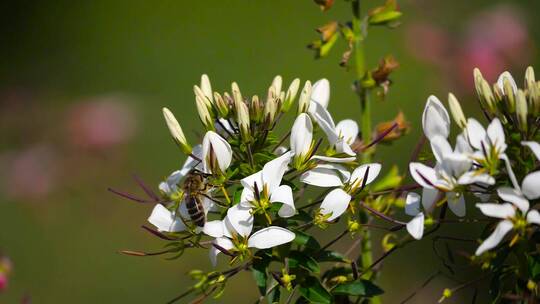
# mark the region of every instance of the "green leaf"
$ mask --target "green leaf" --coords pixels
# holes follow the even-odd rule
[[[332,297],[330,293],[324,288],[317,278],[310,276],[305,278],[301,285],[299,289],[301,295],[312,303],[323,304],[328,304],[332,303]]]
[[[529,272],[530,278],[536,281],[540,278],[540,256],[536,255],[529,255],[527,258]]]
[[[279,303],[281,294],[280,289],[279,287],[276,287],[268,294],[267,299],[269,304]]]
[[[255,256],[257,257],[253,261],[252,272],[257,286],[261,295],[265,295],[266,293],[267,274],[266,270],[272,260],[260,250]]]
[[[338,252],[328,250],[320,253],[319,254],[315,259],[319,262],[337,262],[350,263],[350,260],[348,259],[340,253]]]
[[[342,284],[335,287],[332,291],[333,294],[342,295],[360,296],[367,297],[371,297],[382,294],[385,292],[376,285],[370,281],[366,280],[356,280],[358,281],[353,281]]]
[[[371,25],[375,25],[386,24],[390,22],[396,21],[398,19],[402,16],[402,13],[398,11],[387,11],[389,12],[385,12],[374,15],[369,18],[369,22]]]
[[[234,192],[233,197],[233,204],[237,204],[239,203],[241,198],[241,194],[243,190],[243,188],[239,188]]]
[[[296,268],[302,268],[314,273],[318,273],[320,272],[320,268],[316,260],[312,257],[299,251],[290,251],[288,256],[289,260],[289,267],[293,269]]]
[[[300,246],[303,246],[307,248],[315,250],[319,250],[320,249],[320,245],[316,239],[312,236],[306,233],[301,231],[296,230],[294,231],[295,235],[295,239],[292,241],[296,244]]]

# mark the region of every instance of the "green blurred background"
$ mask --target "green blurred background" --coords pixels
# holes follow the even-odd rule
[[[25,298],[37,303],[164,303],[189,286],[190,281],[184,274],[192,268],[210,269],[206,250],[189,251],[179,260],[168,261],[161,257],[136,258],[117,254],[120,249],[159,250],[164,243],[141,229],[152,207],[123,200],[106,191],[107,186],[140,193],[131,177],[134,172],[153,185],[181,165],[183,158],[170,139],[160,112],[162,105],[172,108],[193,143],[199,126],[192,88],[203,72],[209,74],[215,90],[228,91],[231,81],[237,81],[245,94],[264,94],[274,75],[282,74],[287,85],[295,77],[314,80],[325,77],[331,81],[332,89],[330,108],[337,120],[359,117],[358,104],[351,89],[352,73],[337,65],[345,44],[339,43],[327,58],[315,60],[306,45],[318,37],[314,29],[332,20],[346,21],[350,17],[349,2],[338,0],[330,11],[324,13],[311,1],[3,1],[0,8],[0,251],[11,259],[13,266],[6,288],[0,294],[0,303],[19,303]],[[428,94],[437,94],[444,102],[448,91],[456,92],[468,113],[473,114],[472,66],[478,65],[487,70],[490,81],[506,68],[514,72],[519,83],[526,66],[538,64],[536,46],[540,40],[540,24],[536,15],[540,8],[538,1],[399,1],[404,14],[402,26],[396,29],[376,28],[368,33],[368,63],[374,67],[383,55],[393,54],[402,65],[392,77],[394,83],[386,100],[374,104],[375,121],[391,120],[401,108],[412,123],[411,132],[399,142],[379,149],[378,159],[388,168],[395,162],[404,168],[420,132],[420,114]],[[383,297],[388,304],[401,301],[441,265],[432,252],[430,241],[412,245],[387,260],[380,285],[389,293]],[[220,303],[253,303],[258,292],[248,274],[241,274],[228,288]],[[430,303],[436,301],[443,287],[455,284],[441,277],[410,303]],[[366,9],[383,1],[363,1]],[[470,292],[464,290],[463,297],[470,297]]]

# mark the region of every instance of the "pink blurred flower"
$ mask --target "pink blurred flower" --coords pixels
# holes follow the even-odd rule
[[[124,100],[124,98],[116,96],[107,96],[84,101],[73,106],[67,113],[67,126],[69,138],[68,139],[71,144],[77,147],[97,149],[106,149],[116,145],[125,143],[133,137],[136,124],[134,111]]]
[[[43,199],[55,188],[59,164],[57,156],[55,152],[50,146],[44,145],[37,145],[22,151],[12,152],[3,155],[0,164],[3,169],[1,173],[2,176],[4,192],[10,197],[17,199]]]
[[[416,59],[440,66],[445,65],[447,61],[446,55],[450,48],[451,40],[447,32],[431,23],[423,22],[412,22],[405,30],[405,45],[407,49]]]

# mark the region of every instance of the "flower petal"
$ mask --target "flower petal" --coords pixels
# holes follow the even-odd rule
[[[529,206],[529,201],[525,198],[521,192],[512,188],[508,187],[501,187],[497,189],[497,193],[500,198],[504,201],[512,203],[524,213],[528,212]],[[539,183],[535,185],[538,187]]]
[[[357,137],[359,132],[359,128],[357,122],[353,120],[349,119],[348,119],[339,122],[336,126],[336,132],[339,136],[343,138],[345,142],[349,145],[352,145],[355,141]]]
[[[470,158],[463,154],[450,152],[443,157],[442,164],[443,169],[447,172],[450,176],[458,178],[467,172],[472,166],[472,161]]]
[[[344,153],[350,156],[356,156],[356,153],[346,141],[342,138],[340,138],[334,143],[335,149],[338,154],[343,153]]]
[[[295,237],[294,233],[284,228],[277,226],[271,226],[260,230],[254,233],[248,240],[248,247],[252,247],[260,249],[265,249],[270,248],[284,244],[293,241]]]
[[[324,167],[320,167],[320,165],[313,169],[308,171],[304,173],[300,176],[300,181],[303,183],[319,187],[339,187],[343,185],[343,181],[341,175],[335,170],[330,168]]]
[[[279,209],[278,214],[281,217],[285,218],[293,216],[296,212],[296,211],[293,199],[293,195],[291,187],[287,185],[282,185],[277,188],[271,193],[270,202],[275,203],[273,202],[278,202],[283,203],[282,207]]]
[[[438,162],[442,162],[443,158],[447,155],[453,152],[451,147],[447,139],[446,138],[439,135],[436,135],[432,137],[430,142],[433,153],[435,157]]]
[[[219,135],[212,131],[208,131],[203,138],[202,151],[203,168],[204,172],[209,173],[216,173],[211,171],[211,165],[209,162],[210,156],[210,151],[213,151],[213,157],[215,157],[220,170],[224,173],[232,161],[232,149],[228,142]]]
[[[316,102],[322,106],[322,107],[327,108],[329,103],[330,95],[330,85],[328,80],[324,78],[315,82],[312,87],[311,100],[312,101]]]
[[[425,106],[422,118],[422,124],[425,136],[430,140],[436,135],[439,135],[447,139],[450,131],[450,118],[446,110],[438,98],[433,95],[429,97]]]
[[[366,185],[372,183],[379,174],[381,170],[381,164],[377,163],[371,163],[369,164],[364,164],[356,168],[352,173],[350,179],[350,183],[356,183],[362,181],[362,183],[368,169],[369,168],[367,179],[365,182]]]
[[[338,188],[333,190],[327,194],[320,206],[322,215],[332,214],[326,221],[333,221],[344,213],[347,209],[351,200],[351,196],[342,189]]]
[[[214,221],[210,221],[206,222],[202,230],[204,233],[212,237],[219,238],[217,237],[222,237],[224,234],[223,230],[224,226],[221,220],[212,220]]]
[[[216,244],[224,249],[229,250],[235,247],[231,240],[227,238],[222,237],[220,238],[216,238],[212,243]],[[212,246],[209,251],[209,257],[214,268],[217,264],[217,255],[222,252],[214,246]]]
[[[322,106],[316,102],[310,102],[308,112],[322,130],[327,136],[328,140],[332,145],[336,143],[339,137],[336,131],[336,127],[334,122],[329,112]]]
[[[267,186],[270,193],[280,185],[283,176],[287,169],[292,155],[290,152],[287,152],[282,155],[270,161],[265,164],[262,170],[262,177],[263,183]]]
[[[504,161],[508,176],[510,179],[515,189],[521,190],[521,189],[511,165],[511,163],[508,157],[505,153],[503,153],[499,155],[499,158],[503,160]]]
[[[540,197],[540,171],[536,171],[527,175],[523,180],[522,185],[522,191],[525,196],[530,199],[536,199]]]
[[[328,162],[333,163],[347,163],[352,162],[356,160],[356,158],[355,156],[339,158],[337,157],[332,157],[315,155],[310,159],[317,160],[319,160]]]
[[[410,221],[406,224],[406,228],[410,235],[417,240],[419,240],[422,238],[424,230],[424,221],[425,217],[423,213],[419,213]]]
[[[422,195],[422,205],[425,211],[429,213],[431,213],[435,207],[435,203],[440,192],[439,190],[432,188],[423,188]]]
[[[521,144],[530,148],[534,155],[535,155],[536,159],[540,161],[540,143],[532,141],[522,141]]]
[[[496,149],[499,153],[503,153],[506,149],[505,137],[504,130],[500,121],[498,118],[494,118],[489,125],[487,129],[487,135],[490,140],[491,143]]]
[[[465,130],[464,132],[456,137],[456,145],[454,151],[454,152],[458,153],[469,154],[473,152],[472,148],[469,143],[467,139],[467,134]]]
[[[421,201],[421,198],[419,194],[413,192],[409,192],[407,195],[405,205],[405,212],[406,214],[411,216],[415,216],[420,213],[421,213],[420,205]]]
[[[487,185],[493,185],[495,184],[495,180],[493,177],[486,173],[479,173],[476,171],[468,171],[461,175],[458,180],[458,184],[463,185],[468,185],[476,183],[479,183]]]
[[[497,218],[503,219],[507,219],[515,216],[515,210],[513,205],[508,203],[501,204],[489,203],[484,203],[482,204],[476,204],[476,207],[479,208],[482,213],[487,216]]]
[[[294,123],[291,131],[290,144],[291,150],[295,155],[299,157],[304,156],[309,152],[312,144],[313,132],[313,126],[310,117],[304,113],[299,114]]]
[[[184,224],[181,219],[177,217],[170,211],[164,206],[160,204],[157,204],[152,211],[151,215],[149,216],[148,221],[158,229],[158,231],[171,232],[175,232],[184,231],[186,228]]]
[[[502,220],[497,226],[494,231],[478,248],[475,253],[476,255],[480,255],[486,251],[491,249],[497,246],[504,237],[513,227],[512,221],[506,220]]]
[[[262,189],[264,185],[263,179],[262,170],[260,171],[255,173],[242,179],[241,182],[242,186],[246,189],[248,189],[252,192],[254,192],[254,186],[256,183],[259,190],[259,192],[263,190]]]
[[[466,212],[466,206],[464,196],[462,193],[451,192],[447,192],[446,196],[447,198],[447,203],[449,208],[456,216],[461,217],[465,216]]]
[[[487,135],[486,136],[486,131],[482,125],[475,119],[473,118],[469,118],[468,120],[466,129],[467,133],[467,137],[469,138],[469,142],[472,147],[478,150],[482,150],[482,144],[485,140]]]
[[[528,212],[526,218],[527,218],[527,222],[530,223],[538,225],[540,225],[540,213],[536,210],[533,209]]]
[[[250,235],[253,227],[253,221],[254,219],[251,213],[251,208],[243,206],[240,204],[236,204],[228,209],[226,219],[225,217],[226,224],[231,226],[239,235],[246,237]]]
[[[434,169],[423,164],[418,162],[414,162],[409,164],[410,173],[413,179],[420,185],[425,188],[434,188],[434,185],[438,182],[438,178]]]
[[[504,92],[504,81],[505,79],[509,81],[510,83],[514,94],[516,94],[517,90],[518,90],[517,85],[514,79],[511,74],[507,71],[505,71],[499,75],[497,82],[497,85],[502,92]]]

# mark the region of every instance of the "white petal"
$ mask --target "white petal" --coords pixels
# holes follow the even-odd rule
[[[435,206],[436,201],[439,195],[440,191],[436,189],[432,188],[423,188],[422,197],[422,205],[425,211],[429,213],[431,213],[433,210]]]
[[[466,129],[468,138],[470,143],[472,147],[478,150],[482,150],[482,144],[485,140],[487,135],[485,130],[483,126],[476,120],[472,118],[469,118],[468,120]]]
[[[480,245],[476,251],[475,255],[480,255],[486,251],[491,249],[497,246],[504,237],[513,227],[512,222],[508,220],[504,220],[499,223],[492,234]]]
[[[405,212],[406,214],[411,216],[415,216],[421,212],[420,206],[421,198],[419,194],[413,192],[409,192],[407,195],[405,205]]]
[[[460,176],[458,180],[458,184],[463,185],[468,185],[476,183],[479,183],[487,185],[494,185],[495,183],[495,179],[491,176],[485,173],[479,173],[475,171],[469,171]]]
[[[456,141],[455,152],[458,153],[469,154],[473,152],[471,147],[466,137],[466,131],[463,132],[463,133],[457,136]]]
[[[522,185],[522,191],[525,196],[530,199],[536,199],[540,197],[540,171],[536,171],[527,175],[523,180]]]
[[[330,96],[330,85],[328,80],[324,78],[315,82],[312,87],[311,101],[317,102],[319,104],[323,107],[326,108],[328,107]]]
[[[529,201],[523,196],[521,192],[509,187],[501,187],[497,189],[498,196],[504,201],[512,203],[524,213],[526,213],[529,208]],[[538,188],[538,183],[537,186]]]
[[[352,162],[356,160],[356,158],[355,156],[339,158],[337,157],[331,157],[315,155],[310,159],[324,161],[334,163],[347,163]]]
[[[229,250],[235,247],[234,246],[234,245],[230,239],[226,238],[216,238],[213,242],[224,249]],[[217,255],[222,252],[213,246],[212,246],[209,251],[209,257],[214,268],[217,264]]]
[[[422,118],[422,124],[425,136],[431,140],[435,135],[439,135],[447,138],[449,134],[450,130],[450,118],[447,111],[437,97],[433,96],[429,97],[425,106]]]
[[[319,187],[339,187],[343,185],[343,179],[339,172],[333,169],[321,167],[319,166],[315,168],[304,173],[300,177],[300,181],[303,183]]]
[[[222,136],[226,137],[230,134],[234,134],[236,132],[235,131],[230,122],[229,121],[229,120],[223,118],[219,118],[219,121],[220,123],[215,124],[216,132]]]
[[[293,195],[291,187],[286,185],[281,185],[271,193],[270,202],[276,202],[284,203],[278,212],[278,216],[286,218],[294,215],[296,211],[293,199]]]
[[[193,168],[196,168],[202,171],[203,171],[203,167],[202,169],[203,164],[198,160],[189,156],[188,156],[182,167],[179,173],[183,176],[187,175]],[[200,159],[204,159],[203,158],[202,152],[203,148],[201,144],[197,144],[199,145],[194,146],[192,150],[192,154]]]
[[[508,203],[501,204],[489,203],[485,203],[483,204],[476,204],[476,207],[479,208],[482,213],[487,216],[497,218],[503,219],[507,219],[515,216],[515,210],[513,205]]]
[[[248,240],[248,247],[252,247],[260,249],[265,249],[270,248],[291,242],[295,237],[294,233],[284,228],[277,226],[270,226],[254,233]]]
[[[222,221],[218,220],[212,220],[214,221],[210,221],[206,222],[204,226],[202,231],[206,234],[212,237],[219,238],[217,237],[222,237],[224,233],[223,230],[224,227]]]
[[[407,223],[406,228],[410,235],[417,240],[419,240],[422,238],[424,230],[424,218],[425,218],[423,213],[418,213],[412,220]]]
[[[424,188],[435,188],[432,186],[438,182],[438,178],[434,169],[425,165],[421,163],[414,162],[409,164],[410,173],[413,179]]]
[[[205,135],[203,142],[202,148],[203,166],[203,170],[208,173],[212,173],[211,170],[209,161],[210,153],[211,149],[212,149],[217,161],[219,167],[222,172],[226,171],[230,164],[232,159],[232,150],[228,142],[219,135],[212,131],[208,131]]]
[[[540,225],[540,213],[536,210],[532,209],[534,210],[530,210],[527,214],[527,222],[530,223],[538,225]]]
[[[259,191],[259,192],[263,190],[262,189],[264,185],[262,174],[262,170],[260,171],[255,173],[242,179],[241,182],[242,186],[246,189],[248,189],[252,192],[254,192],[254,186],[256,183]]]
[[[228,209],[226,218],[224,219],[228,222],[225,224],[232,226],[235,231],[240,235],[245,237],[249,236],[252,230],[253,226],[253,221],[254,219],[251,213],[251,208],[243,206],[240,204],[236,204]]]
[[[465,216],[466,212],[466,206],[464,196],[462,193],[450,192],[449,191],[446,195],[447,199],[447,203],[449,208],[456,216],[461,217]]]
[[[497,81],[497,85],[502,92],[504,92],[504,80],[507,79],[510,83],[514,94],[516,94],[517,90],[518,90],[517,85],[511,74],[507,71],[501,73]]]
[[[536,159],[540,161],[540,143],[531,141],[522,141],[521,144],[530,148],[534,155],[535,155]]]
[[[352,145],[355,141],[357,137],[359,132],[359,128],[357,123],[356,122],[356,121],[350,119],[346,119],[339,122],[336,126],[336,131],[340,137],[342,137],[344,140],[348,145]]]
[[[320,206],[322,215],[326,215],[331,213],[331,216],[326,220],[332,221],[342,215],[347,209],[351,200],[351,196],[341,189],[339,188],[333,190],[327,194]]]
[[[287,169],[292,155],[290,152],[286,152],[286,153],[270,161],[265,164],[262,170],[262,177],[263,183],[267,186],[270,193],[280,185],[283,176]]]
[[[453,152],[451,147],[447,139],[446,138],[439,135],[436,135],[431,138],[431,146],[433,153],[435,157],[438,162],[442,162],[443,158],[448,154],[452,153]]]
[[[291,132],[290,142],[291,150],[296,156],[305,156],[309,151],[312,144],[313,132],[313,126],[310,118],[306,113],[301,113],[296,119],[293,125]]]
[[[327,136],[329,141],[332,145],[336,143],[339,137],[336,131],[336,127],[334,122],[329,112],[317,102],[310,102],[308,111],[311,116]]]
[[[335,149],[338,154],[343,153],[344,153],[350,156],[355,156],[356,154],[349,144],[343,138],[339,138],[335,143]]]
[[[365,182],[366,185],[371,183],[379,175],[381,168],[381,164],[375,163],[372,163],[368,164],[364,164],[356,168],[352,173],[350,178],[350,182],[352,183],[356,183],[361,181],[362,183],[368,169],[369,167],[369,173],[368,171],[367,179]]]
[[[490,139],[492,145],[496,148],[499,153],[503,153],[505,151],[506,147],[504,130],[500,121],[498,118],[494,118],[489,125],[487,131],[488,138]]]
[[[161,204],[157,204],[152,211],[151,215],[149,216],[148,221],[158,229],[158,231],[171,232],[175,232],[184,231],[186,228],[184,224],[180,218],[174,216],[174,214]]]
[[[518,182],[514,172],[511,166],[511,163],[507,155],[503,153],[499,155],[499,158],[503,160],[505,164],[506,169],[509,177],[515,189],[521,190],[520,186]]]
[[[444,169],[450,176],[458,178],[468,171],[472,166],[472,160],[463,154],[450,152],[443,157],[442,165]]]

